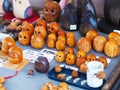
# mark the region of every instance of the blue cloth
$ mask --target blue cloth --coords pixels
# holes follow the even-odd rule
[[[44,85],[45,83],[49,82],[53,82],[53,84],[58,85],[59,85],[60,82],[58,81],[53,80],[48,78],[47,74],[53,67],[60,64],[61,63],[58,63],[54,60],[52,60],[50,64],[50,67],[47,73],[43,73],[39,73],[34,70],[34,65],[33,63],[29,63],[26,67],[19,72],[18,71],[18,75],[12,78],[6,80],[6,83],[5,81],[4,85],[7,89],[8,90],[40,90],[40,87]],[[112,58],[111,57],[111,61],[107,67],[106,69],[105,67],[106,76],[106,80],[107,80],[109,76],[117,64],[120,60],[120,54],[118,57]],[[0,76],[7,76],[12,75],[16,72],[14,71],[3,68],[0,68]],[[26,49],[30,49],[38,51],[42,50],[43,48],[47,48],[46,45],[41,49],[35,49],[30,46],[31,45],[27,46],[23,46],[18,43],[18,41],[16,42],[18,46],[20,46],[23,50]],[[36,72],[35,73],[33,78],[29,78],[28,79],[27,74],[30,69],[32,69]],[[92,53],[96,54],[94,55],[101,56],[101,55],[105,56],[105,54],[104,53],[100,53],[93,50],[93,49],[87,54]],[[74,32],[76,36],[76,40],[80,40],[79,39],[81,36],[79,32],[78,31],[74,31]],[[85,90],[81,88],[80,88],[70,85],[70,87],[74,90]],[[107,35],[99,32],[99,34],[107,37]],[[77,52],[77,48],[75,46],[74,50],[75,48],[75,53]],[[52,49],[55,50],[57,49]],[[118,83],[120,83],[119,81]]]

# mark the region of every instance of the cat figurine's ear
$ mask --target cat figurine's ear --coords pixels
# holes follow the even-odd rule
[[[4,14],[10,11],[10,4],[8,0],[0,0],[0,14]]]
[[[69,0],[60,0],[59,4],[61,8],[61,10],[67,5],[67,1]]]
[[[16,18],[25,19],[26,19],[30,18],[33,14],[33,10],[31,5],[29,1],[30,0],[13,0],[12,4],[13,6],[13,13]]]

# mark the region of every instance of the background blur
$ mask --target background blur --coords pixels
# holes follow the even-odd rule
[[[103,17],[104,15],[104,1],[106,0],[92,0],[93,3],[98,17]],[[30,0],[30,2],[32,5],[34,7],[39,9],[40,8],[41,9],[46,1],[49,1],[47,0]],[[73,3],[76,7],[77,5],[77,0],[73,0]],[[8,0],[11,2],[12,2],[12,0]],[[58,1],[59,0],[57,0],[57,1]]]

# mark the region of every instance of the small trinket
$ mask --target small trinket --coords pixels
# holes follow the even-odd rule
[[[29,76],[27,77],[33,77],[34,75],[34,71],[35,70],[31,69],[29,70],[27,75]]]
[[[73,83],[77,83],[80,79],[81,78],[78,78],[74,79]]]
[[[87,82],[87,80],[82,80],[80,84],[83,85],[85,85]]]
[[[72,76],[68,76],[66,79],[66,81],[70,81],[68,80],[72,79]]]

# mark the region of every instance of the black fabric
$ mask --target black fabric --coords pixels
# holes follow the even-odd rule
[[[120,0],[105,0],[104,9],[104,16],[107,21],[113,25],[120,25]]]
[[[99,31],[100,31],[104,33],[109,34],[111,32],[113,32],[113,30],[120,30],[120,26],[117,26],[109,24],[105,19],[101,19],[98,23],[98,27]]]
[[[78,24],[77,11],[76,7],[72,5],[74,4],[70,3],[66,5],[63,9],[60,16],[60,20],[59,23],[60,21],[60,26],[65,30],[71,30],[69,31],[74,30],[78,30]],[[71,26],[72,25],[76,26],[76,28],[72,29],[70,28]]]

